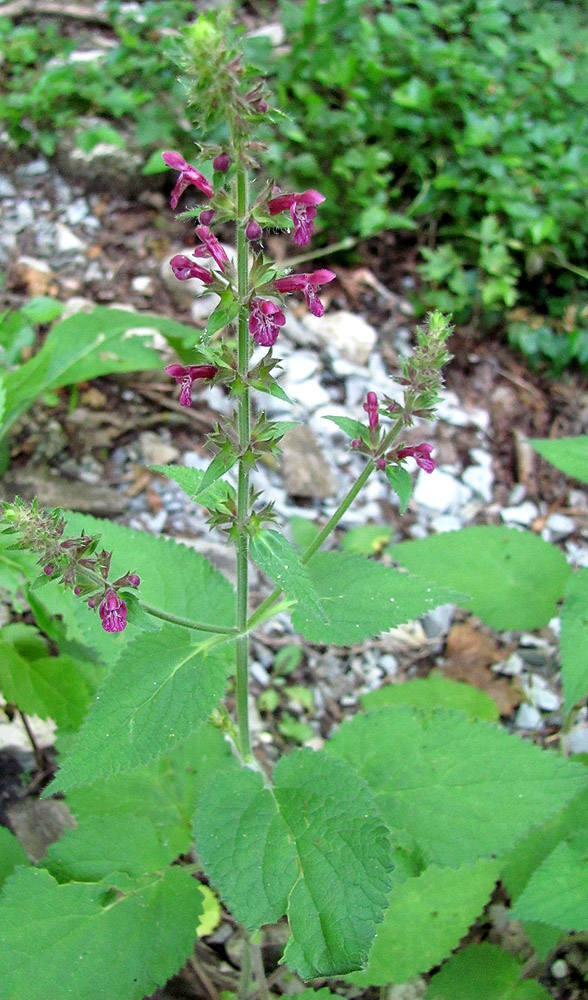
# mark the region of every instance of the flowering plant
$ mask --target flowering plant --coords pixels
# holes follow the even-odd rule
[[[196,926],[203,929],[210,882],[241,928],[245,943],[239,994],[266,993],[259,929],[287,917],[290,934],[282,960],[303,980],[335,975],[374,985],[416,974],[446,957],[481,910],[501,872],[500,856],[534,823],[537,807],[552,814],[585,785],[583,770],[517,741],[487,723],[455,709],[429,715],[385,699],[343,726],[324,750],[298,749],[279,760],[271,774],[252,739],[249,717],[250,635],[280,612],[289,612],[294,628],[312,643],[352,645],[459,597],[454,590],[344,552],[319,552],[371,475],[384,473],[404,512],[411,493],[408,457],[429,474],[435,468],[431,444],[408,445],[403,435],[415,420],[433,415],[450,326],[438,312],[429,316],[399,377],[401,400],[367,391],[364,420],[330,416],[365,460],[356,481],[303,552],[276,530],[274,511],[251,490],[250,475],[260,457],[277,451],[288,424],[252,414],[252,393],[282,395],[272,351],[285,324],[284,295],[302,290],[311,313],[323,315],[318,289],[337,277],[328,268],[298,275],[277,267],[264,256],[263,239],[266,228],[292,228],[296,245],[308,243],[323,197],[318,191],[284,194],[263,183],[251,188],[259,146],[253,137],[257,123],[269,111],[266,93],[210,18],[201,18],[188,32],[192,102],[197,102],[203,123],[216,126],[224,141],[199,149],[203,167],[212,160],[212,181],[175,151],[162,156],[177,173],[171,207],[194,188],[208,200],[190,214],[198,219],[194,256],[177,255],[169,262],[178,280],[200,279],[219,300],[190,357],[166,367],[185,406],[193,405],[195,388],[222,384],[235,402],[235,416],[209,438],[217,452],[204,472],[173,466],[157,467],[201,505],[237,548],[236,590],[198,554],[173,542],[17,502],[4,507],[5,526],[42,569],[29,593],[46,627],[57,610],[64,622],[68,678],[89,678],[91,704],[83,722],[64,715],[59,771],[45,793],[64,792],[77,822],[36,867],[21,865],[8,881],[0,907],[0,999],[51,1000],[82,995],[87,1000],[137,1000],[164,982],[190,955]],[[388,957],[401,925],[405,934],[414,916],[415,957],[392,966]],[[250,608],[250,559],[276,586],[259,607]],[[232,260],[211,227],[231,221],[236,227],[236,259]],[[509,779],[488,793],[487,757]],[[433,912],[443,909],[441,932],[429,939]],[[86,660],[102,664],[97,681]],[[229,691],[235,715],[223,704]],[[226,333],[236,327],[236,349]],[[549,805],[542,790],[552,781]],[[226,476],[236,466],[236,487]],[[478,763],[470,767],[472,740]]]

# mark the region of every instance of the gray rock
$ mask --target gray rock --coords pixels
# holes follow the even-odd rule
[[[492,666],[492,670],[496,673],[508,676],[518,676],[522,674],[525,666],[524,661],[520,655],[515,652],[510,655],[506,660],[496,663]]]
[[[30,162],[17,166],[14,172],[16,177],[20,179],[27,179],[42,176],[48,173],[49,169],[49,163],[45,157],[41,156]]]
[[[58,253],[76,253],[85,251],[86,245],[75,233],[65,225],[57,222],[55,227],[56,233],[56,249]]]
[[[167,465],[177,460],[180,453],[176,447],[162,440],[160,436],[154,432],[147,431],[140,434],[139,439],[139,445],[144,462],[148,465]]]
[[[312,334],[315,344],[328,348],[330,352],[340,356],[353,364],[366,365],[376,345],[377,337],[376,330],[360,316],[343,310],[338,312],[330,312],[320,318],[316,317],[311,314],[305,316],[303,323]]]
[[[428,474],[421,470],[418,476],[413,494],[415,502],[440,513],[457,513],[471,497],[471,491],[469,487],[458,480],[448,473],[440,469],[436,469],[433,473]]]
[[[527,702],[523,702],[519,707],[514,723],[516,728],[528,730],[537,730],[542,728],[543,722],[541,714],[535,707]]]
[[[33,863],[40,861],[45,855],[48,846],[60,838],[66,830],[75,827],[75,821],[64,801],[53,799],[42,800],[31,797],[26,797],[6,809],[12,827],[19,841]]]
[[[65,217],[68,223],[74,226],[79,224],[86,219],[89,213],[89,207],[86,199],[82,197],[78,197],[65,208]]]
[[[153,295],[155,290],[153,280],[150,275],[141,275],[133,278],[131,284],[134,291],[149,297]]]
[[[577,725],[567,734],[563,734],[562,739],[565,744],[565,748],[568,753],[575,754],[588,754],[588,727],[585,722],[581,725]]]
[[[15,207],[16,215],[15,226],[17,233],[32,226],[35,219],[35,213],[30,202],[26,200],[17,202]]]
[[[564,979],[569,975],[570,971],[568,964],[564,959],[560,958],[552,963],[550,971],[553,977],[558,980]]]
[[[569,517],[563,514],[555,512],[550,514],[541,533],[543,538],[548,541],[559,541],[564,539],[576,531],[576,527],[575,522]]]
[[[73,296],[65,302],[63,310],[60,318],[64,320],[72,316],[82,312],[90,312],[96,307],[96,303],[87,298],[79,296]]]
[[[14,186],[8,177],[4,175],[0,175],[0,198],[10,198],[16,196],[16,190]]]
[[[56,163],[63,176],[79,184],[86,185],[93,190],[114,191],[122,195],[135,195],[144,190],[146,186],[153,183],[150,179],[142,176],[143,154],[133,147],[130,137],[124,148],[112,143],[99,142],[88,152],[84,152],[77,144],[77,136],[82,132],[108,124],[105,120],[92,116],[88,116],[79,120],[77,128],[72,132],[63,132],[62,140],[57,149],[55,156]]]
[[[492,499],[492,487],[494,478],[491,468],[480,465],[474,465],[466,468],[462,475],[462,481],[476,494],[489,504]]]
[[[549,712],[556,711],[561,706],[561,699],[549,686],[546,680],[540,674],[530,673],[521,677],[521,685],[526,695],[534,706],[539,709]]]
[[[290,495],[321,499],[331,496],[337,491],[337,483],[332,471],[309,428],[300,425],[287,432],[282,441],[282,453],[280,464],[285,480],[286,490]]]
[[[539,513],[539,511],[536,505],[530,501],[527,501],[515,507],[510,507],[504,508],[501,512],[502,519],[508,524],[516,524],[529,527],[537,517]]]
[[[282,383],[285,390],[291,397],[293,401],[303,407],[304,411],[309,413],[330,402],[330,396],[326,389],[321,385],[318,379],[313,378],[293,384],[286,380]]]

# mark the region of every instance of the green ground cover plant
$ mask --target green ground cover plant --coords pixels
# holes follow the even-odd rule
[[[0,690],[13,706],[58,722],[59,770],[43,795],[63,794],[77,822],[32,865],[10,833],[2,830],[4,888],[0,900],[0,1000],[142,1000],[181,967],[210,917],[210,883],[243,934],[240,999],[269,995],[259,946],[264,925],[282,921],[290,931],[281,961],[303,982],[336,976],[361,987],[403,982],[448,960],[428,987],[430,996],[462,996],[468,976],[481,975],[488,999],[545,1000],[546,988],[536,980],[522,980],[519,962],[485,944],[453,953],[502,880],[538,953],[546,956],[565,932],[586,930],[585,835],[588,774],[584,763],[507,733],[485,695],[439,679],[378,691],[317,750],[294,748],[271,767],[253,752],[249,718],[249,648],[251,634],[279,613],[289,613],[294,630],[312,643],[350,645],[413,619],[441,603],[463,604],[497,627],[535,627],[549,620],[562,596],[562,670],[568,723],[588,693],[583,597],[586,571],[572,574],[560,552],[517,531],[488,531],[478,544],[458,533],[442,537],[447,548],[407,573],[412,543],[392,548],[398,569],[361,554],[361,537],[320,552],[370,475],[384,475],[404,511],[413,487],[404,461],[411,456],[427,474],[436,468],[431,444],[405,445],[406,428],[435,412],[451,326],[438,310],[429,314],[399,375],[401,402],[366,391],[364,421],[333,417],[363,461],[361,473],[326,524],[301,543],[300,525],[292,543],[280,530],[272,506],[251,490],[250,473],[260,459],[275,452],[290,421],[273,421],[252,411],[252,392],[285,395],[275,380],[284,295],[301,291],[315,317],[324,313],[318,290],[335,276],[326,267],[304,274],[281,268],[264,255],[267,228],[288,230],[297,246],[307,246],[325,198],[317,189],[281,193],[258,174],[258,129],[272,114],[263,82],[241,59],[224,20],[203,16],[185,32],[189,103],[199,116],[200,161],[213,165],[206,175],[172,150],[162,160],[178,174],[170,203],[174,209],[188,187],[206,198],[197,215],[195,251],[169,261],[178,280],[200,279],[220,300],[205,331],[176,332],[179,361],[166,368],[189,407],[195,382],[224,384],[235,411],[208,439],[215,453],[206,471],[159,465],[157,471],[176,481],[236,548],[236,588],[195,549],[115,524],[17,501],[3,504],[4,533],[0,534],[0,585],[30,607],[36,625],[16,623],[0,633]],[[250,607],[250,560],[276,587],[257,609]],[[211,228],[221,221],[235,224],[236,254],[231,260]],[[566,441],[557,459],[586,477],[577,446]],[[557,908],[551,889],[570,886],[565,909]],[[476,549],[484,552],[483,587],[475,584]],[[301,997],[324,1000],[339,994],[309,988]],[[371,532],[367,544],[379,551],[389,540]],[[210,126],[223,143],[200,141]],[[289,652],[278,668],[287,673],[294,659]]]

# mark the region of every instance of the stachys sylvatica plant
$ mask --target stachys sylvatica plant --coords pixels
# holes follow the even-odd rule
[[[0,632],[3,696],[57,720],[58,771],[43,795],[64,798],[76,824],[31,864],[10,832],[1,829],[3,893],[0,903],[0,997],[4,1000],[137,1000],[151,993],[190,958],[197,933],[205,932],[214,891],[243,933],[239,996],[269,996],[262,958],[262,927],[282,921],[290,931],[281,961],[303,981],[338,976],[361,986],[400,982],[440,963],[457,945],[487,903],[516,843],[587,788],[582,766],[524,742],[498,727],[485,695],[462,701],[450,683],[437,710],[381,696],[336,731],[322,750],[292,749],[271,769],[252,744],[248,704],[250,635],[278,614],[289,613],[294,630],[314,644],[352,645],[460,597],[453,589],[348,552],[321,550],[370,476],[385,475],[404,512],[411,494],[408,457],[429,474],[435,469],[431,443],[407,444],[405,433],[414,422],[434,415],[450,326],[437,311],[421,326],[413,355],[395,376],[402,393],[380,398],[366,385],[365,418],[331,417],[365,460],[356,482],[303,551],[281,534],[271,505],[253,491],[249,476],[260,460],[275,453],[292,422],[267,419],[262,395],[286,396],[276,377],[286,295],[302,296],[315,317],[324,314],[321,292],[336,276],[325,267],[301,273],[277,266],[264,253],[268,230],[289,230],[297,247],[308,245],[324,199],[318,189],[287,193],[259,177],[257,127],[273,115],[263,81],[242,60],[227,30],[207,14],[186,29],[188,101],[199,121],[196,167],[177,151],[164,151],[162,160],[175,173],[170,205],[195,205],[182,216],[196,219],[194,250],[169,262],[178,281],[197,281],[218,299],[204,330],[189,331],[167,373],[178,384],[180,404],[190,406],[211,385],[223,386],[235,410],[210,436],[211,460],[205,472],[173,465],[155,468],[178,483],[236,548],[236,589],[199,554],[186,546],[97,520],[17,502],[4,505],[3,558],[33,581],[26,591],[32,613],[60,655],[33,647],[24,633]],[[276,585],[262,605],[251,607],[248,578],[251,559]],[[218,236],[231,223],[235,228],[236,256],[230,256]]]

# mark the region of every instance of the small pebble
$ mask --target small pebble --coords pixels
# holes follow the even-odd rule
[[[568,976],[570,971],[566,961],[563,959],[556,959],[551,966],[551,973],[555,979],[561,980]]]

